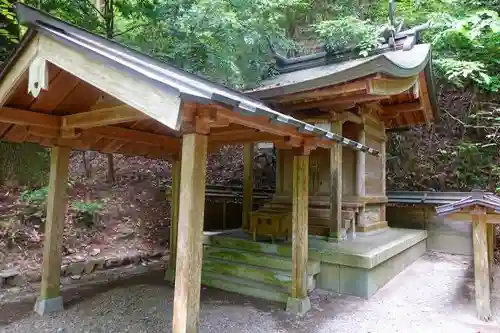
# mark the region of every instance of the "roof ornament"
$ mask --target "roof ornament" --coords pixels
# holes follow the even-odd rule
[[[28,89],[28,93],[31,93],[33,97],[37,98],[40,93],[41,89],[48,90],[48,68],[46,64],[46,60],[37,56],[32,62],[29,67]]]
[[[389,0],[388,11],[389,24],[385,27],[381,34],[383,38],[385,43],[389,45],[389,47],[394,48],[396,45],[396,35],[401,31],[403,24],[403,19],[396,25],[396,21],[395,16],[396,5],[395,0]]]

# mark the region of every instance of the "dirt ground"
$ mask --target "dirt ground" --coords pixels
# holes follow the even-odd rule
[[[333,332],[340,333],[386,333],[391,332],[419,333],[423,332],[442,333],[500,333],[500,269],[496,270],[495,288],[492,296],[493,322],[483,323],[476,319],[474,301],[469,288],[471,263],[471,257],[428,253],[411,265],[391,281],[369,300],[315,290],[311,296],[312,310],[303,317],[296,317],[284,312],[281,304],[254,299],[203,287],[200,320],[200,333],[250,332],[255,333],[261,332],[272,333],[284,332],[311,333]],[[171,332],[173,288],[162,281],[161,273],[121,280],[110,285],[100,285],[69,292],[64,295],[67,302],[67,311],[51,317],[42,318],[31,313],[32,300],[17,303],[0,305],[0,328],[0,332],[10,333],[27,332],[149,332]]]

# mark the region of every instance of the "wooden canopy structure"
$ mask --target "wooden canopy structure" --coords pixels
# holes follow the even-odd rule
[[[23,4],[18,4],[16,8],[19,21],[30,28],[14,54],[5,62],[0,74],[0,139],[9,142],[29,142],[51,147],[51,160],[41,290],[35,309],[38,313],[43,314],[61,310],[63,303],[60,294],[60,273],[69,155],[72,149],[97,151],[172,160],[174,164],[171,270],[175,268],[175,287],[173,333],[197,332],[198,328],[206,163],[206,151],[224,144],[270,141],[291,149],[294,155],[293,248],[293,286],[290,296],[290,307],[300,312],[308,306],[307,285],[304,277],[307,264],[308,178],[309,152],[318,147],[345,146],[377,158],[379,151],[326,129],[302,121],[274,110],[259,100],[188,73],[118,44],[85,31]]]
[[[436,211],[437,215],[448,216],[454,220],[472,222],[473,236],[474,266],[475,293],[477,314],[478,318],[484,321],[490,321],[492,317],[490,302],[490,294],[492,286],[495,244],[496,240],[494,225],[500,223],[500,198],[490,193],[479,191],[473,191],[471,196],[462,199],[456,202],[436,207]]]

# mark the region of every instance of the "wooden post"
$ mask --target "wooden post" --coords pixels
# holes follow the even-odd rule
[[[283,179],[282,181],[283,173],[283,157],[282,150],[275,148],[276,157],[275,176],[275,194],[278,194],[282,192],[282,185]]]
[[[178,248],[176,261],[175,288],[173,307],[173,333],[198,333],[201,274],[203,249],[202,239],[203,235],[203,229],[205,198],[206,157],[207,153],[207,136],[195,133],[183,135],[182,146],[181,173],[180,187],[179,216],[177,243]]]
[[[382,160],[382,193],[385,197],[386,195],[386,163],[387,159],[386,152],[387,139],[384,139],[384,141],[382,141],[381,148],[380,157]],[[382,204],[382,214],[381,219],[382,221],[386,221],[386,204]]]
[[[287,311],[298,314],[302,314],[306,312],[310,309],[310,301],[307,294],[307,275],[308,253],[308,215],[309,157],[308,155],[294,156],[293,163],[293,196],[292,219],[292,283],[291,296],[288,300],[287,305]]]
[[[242,214],[242,230],[248,230],[249,224],[250,213],[252,210],[252,203],[253,181],[253,165],[254,145],[251,143],[244,145],[244,152],[243,161],[244,165],[243,174],[243,191]]]
[[[487,227],[487,235],[488,257],[488,264],[490,280],[490,289],[493,289],[493,285],[494,265],[494,253],[495,233],[494,224],[488,222]]]
[[[365,188],[366,182],[366,157],[365,153],[361,151],[357,151],[356,154],[356,196],[361,199],[365,197],[366,192]],[[363,225],[365,224],[365,220],[364,216],[365,206],[362,207],[361,206],[357,215],[357,221],[353,224]],[[359,129],[358,138],[358,142],[362,144],[366,144],[366,133],[364,128],[364,124],[361,124]]]
[[[488,258],[487,229],[486,219],[487,217],[485,208],[481,207],[476,207],[472,212],[473,236],[474,266],[475,290],[477,315],[480,320],[487,321],[491,321],[490,294],[490,282]]]
[[[179,212],[180,181],[181,175],[181,161],[177,159],[172,162],[172,177],[171,200],[171,221],[170,234],[169,249],[170,253],[168,265],[166,272],[165,279],[174,282],[176,261],[177,247]]]
[[[70,148],[64,147],[52,147],[50,155],[50,164],[49,189],[47,201],[47,216],[45,229],[43,254],[42,277],[40,291],[40,295],[35,306],[35,312],[42,315],[63,310],[63,302],[60,292],[60,283],[62,252],[62,246],[64,225],[67,197],[66,193],[67,187],[68,172]]]
[[[330,150],[330,228],[329,241],[336,241],[345,239],[346,235],[346,231],[343,227],[342,218],[342,146],[339,144],[335,144]],[[331,128],[332,132],[337,134],[342,135],[342,122],[336,121],[332,123]]]

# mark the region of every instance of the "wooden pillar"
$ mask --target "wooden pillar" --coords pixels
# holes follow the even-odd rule
[[[345,239],[346,235],[346,231],[343,227],[342,218],[342,146],[339,144],[335,144],[330,150],[330,228],[329,241],[336,241]],[[342,136],[342,122],[338,121],[332,122],[331,131]]]
[[[52,147],[50,155],[50,165],[49,190],[47,200],[47,213],[44,240],[42,275],[40,294],[35,306],[35,312],[42,315],[63,310],[63,302],[60,292],[60,278],[61,272],[62,250],[63,233],[67,199],[67,185],[70,148],[64,147]]]
[[[202,243],[205,199],[207,136],[194,133],[184,135],[182,142],[181,177],[180,182],[179,217],[177,243],[177,254],[175,278],[175,289],[173,307],[173,333],[198,333],[201,274],[203,247]]]
[[[296,155],[293,160],[293,196],[292,219],[292,283],[291,296],[288,300],[287,305],[287,311],[298,314],[302,314],[306,312],[310,309],[310,301],[307,294],[307,279],[308,247],[308,215],[309,155]]]
[[[365,190],[366,182],[366,154],[361,151],[357,151],[356,154],[356,196],[360,198],[364,198],[366,194],[366,188]],[[361,124],[359,130],[357,139],[360,144],[366,144],[366,134],[364,124]],[[365,220],[364,216],[365,206],[360,207],[355,224],[361,225],[365,225]]]
[[[476,304],[477,315],[480,320],[487,321],[491,321],[490,294],[490,282],[488,256],[487,228],[486,219],[487,218],[486,211],[483,207],[476,207],[472,213],[473,235],[474,267],[475,288]]]
[[[275,193],[278,194],[282,192],[283,190],[282,186],[283,180],[283,157],[282,150],[275,148],[276,157],[275,176]]]
[[[490,289],[493,289],[493,285],[494,265],[494,257],[495,235],[495,231],[494,227],[495,225],[491,223],[487,223],[487,236],[488,258],[488,264],[490,280]]]
[[[243,174],[243,191],[242,214],[242,230],[248,230],[249,224],[250,213],[252,210],[252,203],[253,181],[253,166],[254,144],[249,143],[244,145],[244,150],[243,161],[244,165]]]
[[[387,139],[386,138],[382,141],[381,146],[380,158],[382,159],[382,193],[385,197],[387,195],[386,192],[386,163],[387,159],[386,152]],[[382,221],[386,221],[386,204],[382,205],[381,215],[381,219]]]
[[[179,203],[180,189],[181,167],[181,162],[178,158],[172,162],[172,177],[171,200],[171,225],[170,230],[169,251],[170,253],[168,265],[166,272],[165,279],[173,282],[175,275],[176,256],[177,250],[178,220],[179,222]]]

